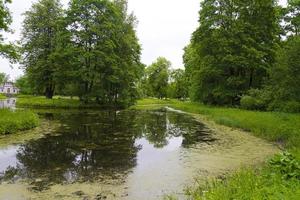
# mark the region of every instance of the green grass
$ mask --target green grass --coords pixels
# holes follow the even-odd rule
[[[155,104],[156,107],[169,106],[176,109],[195,114],[199,114],[219,124],[248,131],[252,134],[278,144],[287,150],[293,153],[296,159],[290,162],[297,166],[297,173],[300,173],[300,114],[296,114],[273,112],[262,112],[220,107],[211,107],[199,103],[187,102],[183,102],[175,100],[144,99],[139,101],[134,108],[140,109],[147,108],[147,103],[151,109]],[[282,171],[275,169],[269,163],[256,169],[247,169],[236,172],[232,175],[227,177],[223,180],[217,180],[209,181],[205,184],[201,184],[195,188],[187,192],[188,196],[192,199],[200,200],[201,199],[221,199],[284,199],[300,199],[300,178],[286,179],[282,178]],[[285,167],[284,164],[278,168]],[[282,157],[279,159],[285,161]]]
[[[1,94],[0,95],[0,99],[6,99],[7,97],[5,95]]]
[[[0,135],[7,134],[11,134],[20,131],[28,130],[35,127],[39,125],[39,120],[38,116],[34,113],[30,111],[26,111],[20,110],[14,111],[7,109],[1,109],[0,112]]]
[[[226,200],[230,199],[255,200],[274,199],[275,200],[279,199],[294,200],[298,200],[300,196],[300,181],[296,179],[285,180],[277,173],[271,173],[270,169],[265,168],[257,171],[252,169],[245,169],[235,173],[229,177],[222,181],[220,180],[216,180],[208,182],[205,186],[194,189],[187,192],[191,199],[200,200]]]
[[[63,97],[57,96],[52,99],[46,99],[45,97],[39,96],[37,97],[25,95],[19,95],[17,101],[16,105],[19,107],[36,108],[53,108],[78,109],[101,108],[98,104],[92,104],[94,103],[88,104],[84,104],[77,99],[72,99],[67,97]]]

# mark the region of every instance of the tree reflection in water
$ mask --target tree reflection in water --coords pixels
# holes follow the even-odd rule
[[[131,171],[137,164],[137,152],[143,147],[134,143],[138,139],[145,138],[155,148],[162,148],[166,146],[171,138],[183,137],[183,142],[182,147],[187,148],[194,144],[202,142],[210,143],[215,140],[207,131],[203,125],[186,115],[173,112],[162,111],[128,111],[114,112],[116,111],[90,112],[60,113],[55,114],[51,113],[44,113],[44,118],[59,120],[62,125],[54,134],[38,140],[34,140],[20,146],[16,155],[18,162],[17,166],[11,167],[2,175],[2,179],[10,179],[13,177],[18,177],[31,180],[33,185],[37,185],[39,189],[43,189],[48,185],[52,183],[65,183],[85,181],[99,181],[116,180],[123,181]]]

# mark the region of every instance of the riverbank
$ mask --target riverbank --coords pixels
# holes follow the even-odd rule
[[[97,104],[93,103],[88,104],[84,104],[77,98],[72,99],[68,97],[64,97],[56,96],[52,99],[46,99],[45,97],[41,96],[36,96],[20,95],[22,96],[18,96],[18,99],[16,104],[18,107],[31,108],[49,108],[76,109],[86,109],[101,108],[101,106]]]
[[[0,135],[8,134],[12,134],[17,132],[31,129],[38,126],[39,124],[39,120],[38,115],[30,111],[18,110],[14,111],[7,109],[0,109]]]
[[[296,158],[289,154],[281,155],[274,158],[272,162],[267,161],[264,165],[256,168],[245,169],[237,172],[224,178],[210,181],[204,185],[202,184],[189,189],[186,194],[192,199],[255,199],[297,199],[300,195],[300,169],[299,165],[300,151],[300,115],[296,114],[267,112],[256,112],[230,108],[212,107],[206,106],[200,103],[184,102],[173,100],[144,99],[139,101],[133,108],[138,109],[145,109],[162,107],[167,106],[193,114],[199,115],[218,124],[247,131],[256,136],[278,144],[281,148],[292,152]]]

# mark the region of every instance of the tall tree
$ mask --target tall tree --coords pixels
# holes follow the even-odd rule
[[[55,75],[59,73],[59,68],[64,67],[59,65],[55,56],[59,42],[59,33],[61,29],[61,21],[63,17],[63,12],[62,5],[59,0],[39,0],[37,3],[33,4],[30,10],[25,13],[25,19],[23,24],[22,41],[22,49],[24,54],[23,61],[23,65],[30,81],[35,85],[37,91],[44,93],[47,98],[52,98],[54,94],[56,86],[56,79]]]
[[[185,61],[186,66],[192,70],[191,80],[192,84],[191,95],[194,100],[212,104],[237,104],[241,95],[251,88],[257,88],[261,87],[265,77],[267,76],[267,70],[274,63],[276,42],[278,39],[278,26],[275,0],[219,0],[215,1],[211,0],[206,0],[201,3],[200,20],[200,27],[194,32],[190,47],[186,50]]]
[[[74,55],[78,61],[74,63],[74,69],[77,73],[77,84],[81,91],[80,98],[86,101],[91,97],[95,97],[100,103],[109,104],[129,104],[135,99],[136,89],[136,83],[142,74],[142,66],[140,62],[140,46],[137,39],[134,28],[135,20],[133,15],[127,15],[127,1],[91,0],[72,0],[67,15],[68,25],[71,36],[74,49]]]

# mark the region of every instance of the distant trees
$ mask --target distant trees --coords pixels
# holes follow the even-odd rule
[[[167,58],[159,57],[158,59],[147,68],[146,69],[146,74],[147,80],[146,82],[149,96],[153,96],[159,98],[165,98],[167,97],[167,93],[169,77],[169,71],[171,66],[171,62],[166,59]]]
[[[140,62],[141,49],[137,39],[134,27],[136,22],[135,17],[127,14],[127,1],[123,0],[89,0],[85,1],[77,0],[70,0],[69,7],[66,11],[63,10],[59,0],[41,0],[32,6],[31,10],[27,12],[25,16],[22,47],[24,52],[23,65],[26,70],[29,81],[34,83],[38,92],[45,93],[46,98],[52,98],[55,92],[79,96],[81,100],[87,103],[92,99],[104,105],[118,105],[127,106],[133,103],[137,96],[137,83],[143,73],[143,66]]]
[[[156,61],[151,64],[150,66],[146,67],[144,75],[139,84],[139,92],[142,97],[154,97],[162,99],[163,98],[169,98],[184,99],[188,98],[188,94],[189,84],[188,78],[186,75],[185,70],[181,69],[173,69],[170,61],[163,57],[159,57]]]
[[[176,70],[171,70],[170,74],[168,90],[168,97],[172,98],[181,99],[187,99],[189,96],[189,85],[188,78],[186,75],[185,71],[182,69],[174,69]]]

